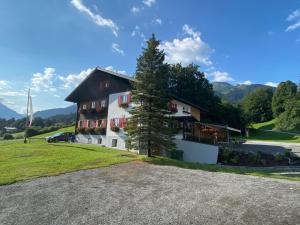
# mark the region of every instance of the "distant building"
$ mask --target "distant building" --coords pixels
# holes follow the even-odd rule
[[[4,130],[9,133],[10,132],[14,132],[18,130],[17,128],[13,127],[4,127]]]

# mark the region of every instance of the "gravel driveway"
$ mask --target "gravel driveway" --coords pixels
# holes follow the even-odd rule
[[[197,170],[190,170],[173,167],[152,165],[140,162],[132,162],[104,168],[75,172],[53,177],[47,177],[0,187],[0,224],[32,225],[105,224],[199,224],[281,224],[285,225],[292,224],[300,224],[300,182],[231,174],[208,172]]]

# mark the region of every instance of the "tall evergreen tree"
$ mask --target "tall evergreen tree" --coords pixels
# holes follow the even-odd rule
[[[149,157],[152,156],[153,151],[158,150],[172,150],[175,146],[172,140],[173,132],[169,125],[170,121],[169,112],[167,105],[169,100],[168,85],[168,65],[164,63],[165,53],[158,48],[160,42],[153,35],[147,42],[147,46],[137,60],[136,76],[135,77],[136,81],[133,85],[132,98],[134,105],[131,111],[131,115],[126,126],[126,131],[128,135],[127,143],[130,147],[135,149],[146,150]]]

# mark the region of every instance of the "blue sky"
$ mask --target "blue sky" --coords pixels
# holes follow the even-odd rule
[[[146,40],[153,33],[162,41],[160,47],[165,50],[167,63],[179,62],[186,64],[193,62],[199,65],[210,81],[226,81],[234,84],[243,83],[269,83],[271,86],[288,79],[298,82],[300,78],[300,0],[294,0],[246,0],[196,0],[192,1],[156,0],[54,0],[43,1],[37,0],[20,1],[14,0],[1,0],[0,19],[0,101],[19,112],[24,112],[26,103],[26,90],[31,86],[35,110],[66,106],[71,104],[63,101],[68,94],[94,67],[99,66],[131,75],[135,72],[136,60]]]

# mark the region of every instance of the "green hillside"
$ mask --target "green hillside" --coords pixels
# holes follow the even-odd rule
[[[216,94],[222,98],[227,100],[231,102],[238,102],[240,101],[247,95],[251,92],[258,88],[262,87],[266,87],[270,88],[275,89],[275,88],[261,84],[257,84],[245,85],[244,84],[232,85],[228,83],[224,82],[213,82],[213,88]]]

